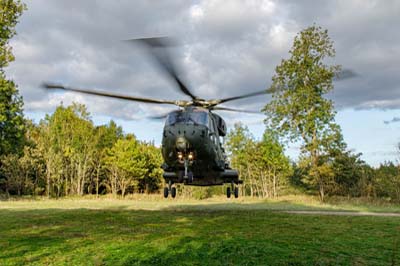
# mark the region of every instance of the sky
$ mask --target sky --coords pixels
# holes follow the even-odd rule
[[[133,133],[140,139],[160,143],[163,122],[145,118],[174,110],[174,106],[163,106],[96,97],[69,92],[47,92],[39,87],[44,81],[57,82],[67,85],[144,97],[173,100],[188,98],[176,89],[173,83],[156,68],[144,51],[123,41],[128,39],[158,36],[170,36],[179,40],[179,45],[170,49],[175,62],[180,68],[180,77],[188,83],[194,94],[207,99],[230,97],[268,88],[275,69],[282,59],[288,58],[293,39],[302,29],[315,24],[327,29],[336,50],[336,57],[327,63],[338,64],[357,73],[356,77],[334,82],[334,90],[327,96],[334,101],[337,113],[336,120],[341,127],[349,149],[362,154],[362,159],[374,166],[388,160],[397,161],[400,157],[397,146],[400,141],[400,44],[400,1],[346,0],[329,1],[265,0],[188,1],[184,0],[158,1],[127,0],[111,1],[25,0],[27,7],[17,26],[17,35],[10,41],[16,59],[6,70],[6,75],[17,83],[24,100],[25,115],[37,122],[61,104],[66,105],[76,101],[86,105],[95,124],[103,124],[112,119],[122,126],[125,133]],[[220,112],[230,128],[237,122],[247,125],[256,138],[260,139],[265,128],[263,124],[264,115],[242,114],[227,112]],[[254,110],[259,110],[270,100],[269,96],[259,96],[248,99],[230,102],[228,107]],[[287,155],[296,160],[299,144],[293,143],[287,148]]]

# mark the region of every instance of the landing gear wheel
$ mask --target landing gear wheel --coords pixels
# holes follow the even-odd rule
[[[176,196],[176,187],[172,187],[171,192],[172,199],[173,198],[177,197]]]
[[[169,191],[168,187],[165,187],[164,190],[164,198],[167,198],[169,193]]]
[[[231,196],[231,188],[229,187],[227,187],[227,198],[230,198]]]
[[[239,192],[238,187],[235,187],[234,190],[234,194],[235,198],[238,198],[239,194]]]

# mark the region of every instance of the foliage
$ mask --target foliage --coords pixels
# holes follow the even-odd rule
[[[7,66],[10,62],[14,61],[14,57],[12,53],[12,49],[9,45],[9,40],[16,34],[15,27],[18,22],[18,18],[19,18],[26,7],[20,0],[2,0],[0,3],[0,52],[1,50],[0,57],[0,66],[1,72],[3,72],[3,68]]]
[[[240,176],[244,181],[243,196],[248,193],[252,196],[256,195],[260,197],[276,197],[280,188],[286,183],[286,180],[291,171],[289,160],[284,154],[284,150],[275,133],[270,130],[266,130],[261,141],[255,141],[253,137],[249,132],[248,128],[240,124],[235,124],[234,129],[228,133],[226,145],[234,168],[239,169]]]
[[[41,186],[39,178],[43,173],[42,162],[41,164],[40,158],[34,149],[28,146],[25,146],[24,151],[24,155],[20,157],[20,156],[15,154],[11,154],[7,155],[2,158],[2,163],[0,169],[6,178],[2,181],[7,194],[16,194],[20,196],[30,194],[39,194],[43,190],[39,187]]]
[[[108,125],[94,126],[84,105],[74,104],[67,107],[61,106],[57,107],[55,112],[37,125],[27,121],[27,132],[26,136],[27,142],[22,156],[12,154],[3,158],[1,172],[5,177],[0,185],[6,193],[15,194],[27,194],[40,195],[44,193],[49,197],[53,196],[80,195],[95,193],[109,193],[125,195],[127,191],[131,192],[135,189],[142,192],[153,192],[158,191],[161,181],[162,173],[160,167],[162,160],[160,150],[152,144],[139,142],[131,135],[124,136],[121,129],[112,120]]]
[[[318,184],[321,200],[323,200],[325,185],[329,183],[332,178],[332,173],[328,162],[330,151],[344,148],[339,126],[334,121],[335,112],[332,101],[323,96],[333,89],[332,79],[339,71],[339,66],[330,66],[325,64],[324,59],[335,56],[335,50],[326,30],[316,26],[312,26],[300,32],[295,38],[293,46],[289,52],[292,57],[282,61],[280,65],[276,67],[276,71],[271,88],[274,92],[272,101],[263,108],[267,116],[266,124],[275,130],[282,136],[286,136],[290,141],[302,140],[301,150],[304,156],[309,156],[309,170],[308,174],[314,184]]]
[[[16,33],[15,28],[19,18],[26,6],[18,0],[17,1],[9,0],[2,0],[0,3],[0,156],[12,153],[21,153],[24,142],[24,123],[22,106],[23,108],[23,102],[22,98],[19,94],[16,86],[14,82],[5,78],[4,69],[14,58],[9,41]]]
[[[162,172],[161,165],[163,161],[160,149],[156,147],[153,143],[140,142],[139,147],[140,153],[145,164],[143,168],[144,175],[140,176],[137,187],[139,192],[153,193],[159,190],[160,186],[162,182]]]
[[[391,162],[385,162],[383,165],[382,163],[378,169],[377,169],[374,182],[375,182],[376,192],[380,197],[387,197],[397,202],[400,202],[400,170],[399,165],[396,165]]]

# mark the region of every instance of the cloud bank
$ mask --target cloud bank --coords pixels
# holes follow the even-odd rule
[[[315,23],[327,29],[335,45],[337,55],[333,63],[352,69],[360,75],[354,78],[335,82],[335,90],[330,96],[338,109],[348,108],[357,109],[400,109],[400,34],[398,33],[400,1],[349,0],[323,1],[274,1],[270,0],[228,1],[205,0],[201,1],[131,1],[123,0],[116,3],[109,1],[57,1],[32,0],[26,1],[28,9],[23,15],[17,27],[18,34],[11,42],[16,59],[7,70],[7,75],[16,81],[24,98],[26,112],[50,112],[61,102],[67,104],[73,101],[85,103],[91,113],[129,120],[162,113],[175,107],[140,104],[71,93],[49,93],[39,89],[42,81],[53,81],[80,87],[99,89],[138,96],[166,99],[185,99],[164,76],[152,66],[151,61],[140,49],[124,44],[121,40],[140,37],[157,36],[176,36],[183,44],[171,50],[175,59],[182,69],[182,78],[188,81],[195,94],[205,98],[218,98],[232,96],[259,90],[268,87],[275,68],[282,58],[287,58],[294,37],[300,30]],[[231,107],[260,110],[270,98],[266,97],[256,97],[231,103]],[[228,119],[239,116],[227,113]]]

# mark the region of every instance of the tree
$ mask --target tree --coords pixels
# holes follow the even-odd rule
[[[240,176],[244,181],[242,190],[243,194],[246,194],[246,189],[250,190],[250,195],[253,196],[254,194],[254,189],[250,166],[249,162],[253,161],[249,158],[249,154],[251,154],[256,150],[254,140],[254,138],[249,131],[247,127],[240,123],[235,123],[234,128],[228,133],[227,137],[226,146],[227,152],[231,162],[232,167],[238,170]]]
[[[34,194],[38,192],[37,188],[39,176],[43,173],[40,160],[37,156],[36,151],[33,147],[29,146],[24,146],[23,157],[16,154],[10,154],[3,156],[2,164],[0,170],[6,177],[3,182],[5,183],[6,193],[9,194],[15,194],[19,196],[29,194]]]
[[[11,153],[21,153],[24,141],[24,133],[23,104],[22,98],[19,94],[16,86],[14,82],[5,78],[4,69],[14,58],[9,41],[16,33],[15,28],[19,18],[26,6],[18,0],[17,1],[9,0],[0,1],[0,156]]]
[[[133,135],[129,135],[125,138],[117,141],[112,148],[107,150],[106,160],[106,164],[110,170],[109,186],[113,195],[116,196],[119,191],[120,191],[123,197],[127,190],[138,185],[140,179],[144,177],[147,171],[145,157],[144,157],[140,148],[140,144]]]
[[[400,202],[400,166],[396,165],[392,162],[386,162],[381,164],[379,168],[376,170],[374,183],[377,191],[378,196],[383,197],[387,197],[396,202]]]
[[[145,164],[144,168],[145,172],[139,179],[138,188],[140,192],[144,192],[149,193],[157,191],[159,189],[162,182],[162,172],[161,165],[163,161],[160,149],[154,146],[154,144],[152,143],[141,142],[139,146],[140,152],[143,157]]]
[[[280,184],[284,183],[292,171],[289,159],[284,153],[284,149],[283,145],[279,141],[277,135],[271,130],[267,129],[264,133],[262,141],[260,143],[260,147],[261,157],[260,159],[267,172],[267,176],[271,179],[272,191],[272,196],[275,197],[278,195],[278,189]]]
[[[122,128],[116,125],[114,121],[111,120],[108,125],[102,125],[95,128],[94,142],[96,143],[95,148],[93,160],[93,167],[95,172],[92,176],[91,183],[94,183],[97,198],[98,197],[100,188],[100,186],[106,184],[106,177],[107,171],[105,166],[106,150],[112,148],[117,141],[117,140],[122,138]],[[90,192],[90,184],[89,186],[88,193]],[[93,181],[94,175],[95,177]]]
[[[368,188],[364,187],[369,185],[365,182],[368,180],[365,175],[365,162],[360,159],[362,153],[354,154],[350,151],[346,151],[340,153],[335,156],[333,161],[332,166],[334,173],[335,182],[337,185],[337,189],[336,194],[347,196],[354,196],[352,197],[360,196],[364,194],[363,192]]]
[[[267,129],[261,141],[256,141],[250,133],[247,127],[240,124],[235,124],[234,129],[228,133],[226,145],[232,162],[232,166],[239,170],[240,177],[244,180],[243,193],[248,192],[251,196],[266,197],[277,197],[279,188],[284,182],[291,170],[289,160],[284,154],[283,146],[279,141],[274,132]]]
[[[329,92],[333,89],[332,79],[341,68],[335,65],[331,66],[325,64],[324,59],[335,56],[335,50],[326,30],[316,26],[312,26],[300,32],[295,38],[293,46],[289,52],[291,56],[289,59],[283,60],[276,70],[271,88],[273,92],[272,101],[266,105],[263,109],[267,116],[266,123],[280,134],[292,141],[302,140],[301,152],[309,157],[310,168],[309,175],[318,187],[321,200],[323,201],[325,193],[325,183],[332,177],[326,155],[335,147],[344,147],[339,126],[335,123],[334,118],[336,113],[332,101],[324,97]]]
[[[37,146],[43,156],[46,167],[46,178],[47,188],[46,190],[48,195],[54,194],[57,196],[72,194],[83,195],[93,168],[93,162],[94,152],[96,148],[94,126],[84,105],[74,104],[67,107],[59,106],[51,116],[47,116],[45,120],[39,125],[40,131],[40,137],[38,140]]]

